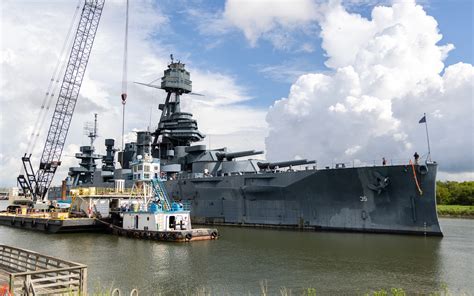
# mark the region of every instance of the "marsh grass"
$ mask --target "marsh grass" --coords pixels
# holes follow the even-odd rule
[[[452,205],[437,205],[437,209],[438,215],[442,216],[453,217],[459,217],[474,218],[474,206]]]
[[[403,288],[393,288],[376,290],[360,293],[354,291],[353,295],[368,296],[398,296],[417,295],[440,296],[468,296],[470,293],[462,292],[458,292],[456,293],[450,292],[446,284],[441,284],[439,290],[427,294],[423,292],[417,293],[407,293]],[[286,287],[280,287],[277,293],[270,291],[267,279],[262,281],[260,281],[260,291],[256,294],[248,293],[242,295],[255,296],[271,296],[275,295],[284,296],[311,296],[324,295],[319,293],[316,288],[291,289]],[[174,294],[164,293],[157,291],[152,293],[152,295],[167,296],[167,295],[180,296],[212,296],[216,295],[220,296],[235,295],[234,291],[214,293],[210,287],[202,286],[185,289]],[[91,295],[96,296],[113,296],[117,295],[124,296],[148,295],[141,293],[131,295],[129,291],[120,291],[120,294],[116,293],[113,284],[107,287],[96,284]]]

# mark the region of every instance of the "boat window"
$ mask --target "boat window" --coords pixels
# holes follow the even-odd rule
[[[150,174],[146,173],[145,172],[144,177],[145,179],[149,179],[150,178]]]
[[[146,172],[150,172],[150,166],[149,165],[145,165],[144,167],[144,171]]]
[[[139,171],[143,170],[143,165],[138,165],[138,170],[141,170]]]
[[[176,225],[176,220],[175,216],[169,216],[169,228],[171,229],[175,229]]]

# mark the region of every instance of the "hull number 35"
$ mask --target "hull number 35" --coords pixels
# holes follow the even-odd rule
[[[365,196],[360,196],[360,201],[362,202],[366,202],[367,201],[367,197],[364,195]]]

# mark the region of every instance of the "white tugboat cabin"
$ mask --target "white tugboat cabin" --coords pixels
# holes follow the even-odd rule
[[[173,202],[172,210],[168,211],[159,208],[159,204],[151,203],[147,211],[129,212],[123,212],[123,228],[126,229],[153,231],[163,231],[190,230],[192,229],[191,225],[190,212],[183,209],[183,206]]]

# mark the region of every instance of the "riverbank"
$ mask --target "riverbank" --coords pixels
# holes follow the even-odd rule
[[[437,205],[437,210],[439,218],[440,217],[461,218],[474,219],[474,206],[452,205]]]

